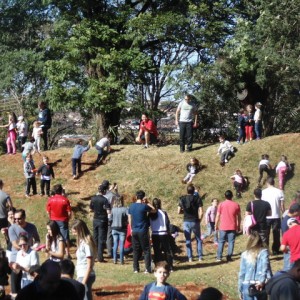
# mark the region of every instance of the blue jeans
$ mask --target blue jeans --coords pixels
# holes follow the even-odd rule
[[[215,222],[208,222],[207,226],[207,230],[206,233],[205,233],[203,238],[205,238],[212,235],[213,233],[214,237],[214,243],[217,243],[218,241],[218,233],[215,229]]]
[[[71,175],[76,176],[77,174],[76,169],[78,170],[78,174],[82,173],[81,172],[81,158],[75,159],[76,158],[72,158],[72,172],[73,174]]]
[[[260,140],[262,133],[261,135],[262,131],[262,122],[261,120],[256,122],[255,121],[254,131],[255,129],[256,138],[259,138]]]
[[[239,129],[238,127],[239,137],[238,135],[238,140],[236,141],[241,142],[243,143],[245,139],[245,129],[244,127],[240,127]]]
[[[191,237],[191,233],[193,232],[195,236],[197,243],[197,248],[198,258],[202,258],[203,254],[202,249],[202,242],[201,237],[200,222],[198,221],[184,221],[183,225],[185,240],[186,238],[186,243],[187,255],[190,260],[193,257],[192,252]]]
[[[292,263],[290,261],[290,251],[287,251],[289,252],[283,254],[283,260],[284,262],[283,271],[289,271],[292,267]]]
[[[84,300],[91,300],[93,299],[92,294],[92,286],[95,281],[95,274],[91,274],[93,275],[90,275],[86,283],[85,288],[85,292],[86,290]],[[83,278],[84,277],[81,277],[77,278],[77,281],[82,282]]]
[[[228,250],[227,257],[231,258],[231,257],[233,253],[235,240],[236,232],[235,230],[229,230],[225,231],[223,230],[219,230],[219,238],[217,254],[217,259],[222,259],[222,256],[224,245],[227,239],[228,239]]]
[[[124,243],[126,236],[126,228],[124,231],[112,229],[113,243],[113,259],[115,263],[117,260],[117,251],[119,245],[120,253],[120,258],[121,264],[124,260]]]

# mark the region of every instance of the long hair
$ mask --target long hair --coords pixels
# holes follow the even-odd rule
[[[252,231],[248,238],[246,246],[246,249],[247,253],[246,258],[250,263],[255,264],[257,257],[261,250],[266,248],[266,247],[260,236],[257,231]]]
[[[76,219],[72,224],[71,228],[77,231],[77,247],[79,247],[81,241],[83,241],[89,245],[91,249],[93,254],[93,257],[94,259],[97,253],[97,248],[94,239],[93,239],[89,230],[85,222],[79,219]]]
[[[50,234],[49,238],[50,246],[54,241],[55,248],[57,245],[57,239],[60,235],[60,230],[58,225],[56,221],[51,220],[47,222],[47,226],[49,226],[52,234],[52,237]]]
[[[115,208],[123,207],[124,205],[124,200],[123,196],[119,196],[117,197],[116,197],[114,201],[113,206]]]

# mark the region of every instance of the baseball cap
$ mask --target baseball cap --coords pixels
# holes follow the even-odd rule
[[[108,180],[102,180],[104,181],[100,184],[103,186],[107,188],[108,188],[110,184]]]
[[[296,218],[289,218],[287,222],[288,227],[289,226],[293,224],[294,223],[298,224],[298,222]]]

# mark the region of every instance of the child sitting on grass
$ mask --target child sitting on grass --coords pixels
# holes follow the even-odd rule
[[[201,167],[201,165],[199,161],[194,157],[192,158],[191,158],[189,163],[186,166],[186,170],[187,168],[188,173],[184,179],[183,178],[182,183],[191,183],[195,175],[200,171]]]
[[[157,263],[154,269],[154,275],[156,279],[156,282],[153,282],[145,286],[143,291],[139,299],[140,300],[165,299],[166,300],[184,300],[188,299],[175,288],[166,282],[166,281],[170,274],[170,267],[166,262],[162,261]]]

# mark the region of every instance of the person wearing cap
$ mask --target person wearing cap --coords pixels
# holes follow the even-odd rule
[[[256,110],[254,114],[254,128],[256,136],[256,140],[260,140],[262,136],[262,114],[261,109],[260,109],[262,105],[261,102],[257,102],[255,105],[255,108]]]
[[[298,222],[295,218],[292,218],[288,219],[287,224],[289,228],[283,235],[281,245],[279,249],[285,253],[289,250],[290,250],[290,264],[291,262],[290,269],[296,261],[300,259],[300,227]]]
[[[115,182],[112,186],[108,180],[103,180],[102,184],[100,184],[106,188],[106,192],[104,196],[106,198],[107,198],[109,204],[112,209],[114,202],[114,200],[117,198],[115,197],[119,197],[118,191],[118,187],[116,183]],[[112,257],[113,245],[113,238],[112,233],[111,222],[108,222],[107,237],[106,243],[107,249],[108,257]]]
[[[21,153],[23,151],[23,147],[22,145],[26,142],[28,134],[28,126],[24,120],[24,118],[23,116],[19,116],[18,119],[18,121],[16,125],[17,129],[18,137],[17,136],[18,144],[18,148]]]
[[[289,229],[288,222],[291,218],[295,218],[297,221],[300,214],[300,204],[298,203],[293,203],[290,207],[286,214],[282,219],[281,224],[282,235]],[[290,253],[289,248],[283,255],[284,265],[283,269],[284,271],[288,271],[290,268],[291,267],[290,262]]]
[[[106,186],[101,185],[97,188],[99,193],[96,196],[92,197],[90,204],[90,211],[94,213],[93,222],[93,233],[94,239],[96,243],[98,252],[98,262],[104,262],[104,248],[107,238],[108,224],[111,212],[111,208],[108,201],[105,197],[107,190]]]

